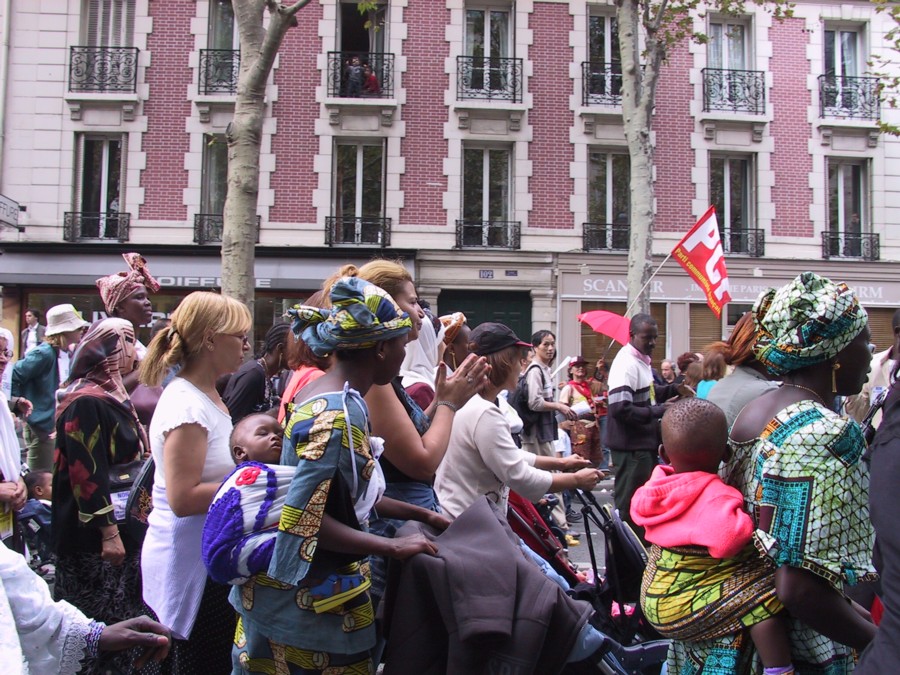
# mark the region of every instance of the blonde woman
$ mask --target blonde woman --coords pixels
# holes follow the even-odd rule
[[[227,444],[233,427],[229,413],[214,385],[218,378],[239,369],[250,346],[247,335],[252,319],[246,307],[235,300],[210,292],[193,292],[185,298],[171,316],[171,326],[154,337],[141,364],[141,382],[149,386],[159,385],[168,369],[179,364],[182,370],[163,392],[150,427],[150,445],[156,466],[153,491],[153,505],[142,556],[145,601],[156,613],[160,621],[170,626],[175,639],[170,657],[171,671],[180,674],[229,672],[231,668],[230,651],[236,620],[228,599],[229,588],[209,581],[201,557],[201,534],[207,510],[223,478],[235,468]]]

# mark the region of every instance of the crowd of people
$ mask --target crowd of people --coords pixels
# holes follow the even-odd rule
[[[151,322],[152,294],[160,288],[141,255],[125,254],[127,269],[96,282],[108,316],[90,326],[71,304],[28,313],[19,360],[10,364],[15,341],[9,331],[0,332],[0,365],[10,390],[0,390],[0,456],[3,551],[0,561],[0,620],[17,629],[16,654],[36,672],[287,673],[373,673],[386,643],[378,609],[388,603],[391,561],[442,554],[452,562],[458,538],[441,539],[487,500],[505,518],[512,493],[549,510],[548,523],[566,547],[579,545],[570,492],[592,490],[606,473],[615,472],[614,505],[650,550],[639,604],[650,624],[671,640],[668,673],[754,674],[888,672],[899,662],[895,553],[900,543],[893,517],[893,481],[900,414],[893,374],[900,348],[900,311],[894,328],[897,344],[876,356],[877,369],[869,376],[872,353],[866,313],[851,289],[808,272],[762,295],[725,341],[652,367],[658,327],[649,314],[632,316],[629,340],[612,361],[571,358],[564,382],[555,382],[556,335],[540,329],[526,342],[501,323],[470,326],[461,312],[432,316],[404,265],[386,259],[339,267],[311,296],[268,330],[250,359],[252,318],[245,305],[214,292],[188,294],[144,347],[135,335]],[[575,634],[557,645],[559,664],[590,657],[606,643],[577,605],[567,615]],[[516,547],[558,599],[565,606],[569,584],[520,539]],[[48,583],[28,569],[23,553],[52,568]],[[869,451],[857,420],[881,426]],[[152,499],[134,506],[139,483]],[[884,614],[880,629],[872,621],[872,606]]]

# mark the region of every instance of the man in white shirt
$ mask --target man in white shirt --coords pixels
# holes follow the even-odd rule
[[[45,326],[40,324],[40,312],[33,308],[28,308],[25,313],[25,318],[26,328],[20,333],[22,350],[21,358],[22,357],[43,342],[45,335]]]

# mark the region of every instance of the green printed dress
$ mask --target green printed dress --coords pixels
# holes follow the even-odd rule
[[[875,572],[870,560],[874,539],[868,508],[869,469],[861,460],[866,445],[857,422],[840,416],[819,403],[807,399],[784,408],[771,420],[759,438],[743,444],[732,443],[732,458],[724,470],[723,480],[742,492],[755,522],[769,525],[756,531],[755,546],[778,567],[785,565],[801,568],[819,576],[840,592],[842,583],[851,585],[874,578]],[[713,640],[674,643],[669,655],[669,675],[706,675],[743,675],[763,673],[747,630]],[[842,675],[852,672],[856,660],[853,650],[816,633],[794,618],[790,630],[793,661],[799,675]]]
[[[247,583],[232,590],[230,600],[240,616],[233,652],[233,673],[280,673],[292,675],[317,673],[365,675],[373,671],[369,650],[375,645],[374,615],[369,595],[370,580],[365,556],[333,553],[318,546],[318,535],[324,513],[355,529],[362,529],[353,509],[356,499],[365,493],[376,464],[369,450],[367,407],[358,393],[346,386],[344,391],[318,395],[293,408],[285,433],[290,440],[280,461],[297,466],[282,513],[269,573],[255,575]]]

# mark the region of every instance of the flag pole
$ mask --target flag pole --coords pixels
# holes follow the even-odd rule
[[[633,307],[643,292],[665,264],[672,257],[672,252],[669,252],[662,262],[658,266],[643,285],[635,297],[627,307],[623,314],[626,318],[629,312]],[[604,361],[615,341],[615,340],[611,340],[603,356]]]
[[[643,285],[635,297],[627,307],[624,313],[624,316],[628,316],[629,312],[633,307],[641,296],[643,292],[658,273],[666,262],[671,258],[673,252],[670,252],[653,272],[648,279]]]

